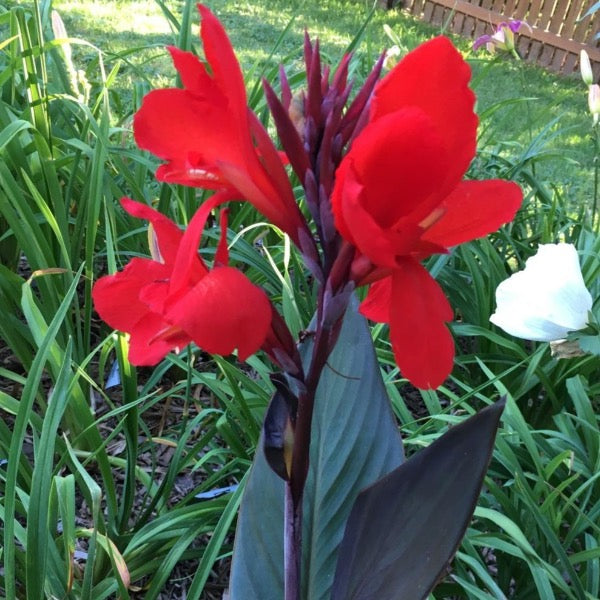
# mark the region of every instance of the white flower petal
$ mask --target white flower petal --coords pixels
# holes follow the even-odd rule
[[[588,313],[592,306],[592,298],[585,286],[581,272],[576,248],[570,244],[549,244],[540,246],[536,255],[527,260],[524,270],[513,275],[498,286],[496,293],[497,310],[489,320],[513,336],[536,341],[552,341],[564,338],[568,332],[584,328],[587,323]]]

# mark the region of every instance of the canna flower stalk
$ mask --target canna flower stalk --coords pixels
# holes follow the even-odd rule
[[[454,313],[440,286],[421,263],[431,255],[449,253],[452,247],[491,233],[513,218],[523,199],[517,184],[499,180],[474,181],[464,178],[476,151],[477,124],[469,67],[448,39],[440,36],[409,53],[382,79],[383,55],[351,101],[352,83],[348,78],[350,56],[345,56],[332,74],[321,62],[319,45],[305,38],[306,89],[293,93],[284,70],[280,69],[281,97],[264,81],[266,99],[286,158],[282,159],[261,123],[248,107],[242,73],[224,29],[208,8],[199,5],[205,63],[189,52],[169,48],[184,87],[149,92],[133,120],[136,143],[162,160],[155,176],[161,181],[216,191],[199,207],[185,231],[147,205],[123,200],[126,212],[152,222],[152,259],[134,258],[121,272],[99,279],[93,293],[97,311],[108,324],[130,334],[130,361],[135,364],[155,364],[168,353],[192,342],[208,352],[228,355],[236,349],[241,360],[262,348],[283,373],[271,376],[277,391],[267,412],[263,433],[266,460],[274,472],[285,481],[284,599],[299,600],[301,587],[302,506],[309,468],[313,413],[321,376],[340,334],[343,318],[356,287],[370,286],[360,310],[368,319],[389,324],[392,349],[403,376],[420,388],[437,388],[451,374],[454,358],[454,343],[447,325]],[[316,310],[310,333],[310,350],[303,363],[287,326],[263,290],[228,264],[226,211],[221,211],[221,236],[212,265],[207,265],[197,251],[209,213],[232,200],[246,200],[295,242],[315,280]],[[288,164],[300,183],[310,225],[297,205],[286,168]]]

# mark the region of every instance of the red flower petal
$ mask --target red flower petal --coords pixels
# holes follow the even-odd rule
[[[165,322],[160,315],[153,313],[146,313],[136,324],[130,336],[128,357],[131,364],[138,366],[154,366],[172,350],[179,351],[190,343],[191,339],[182,331],[175,332],[168,336],[163,333],[172,330],[172,326]]]
[[[423,266],[411,259],[403,259],[400,264],[400,268],[392,274],[390,314],[390,338],[397,363],[404,377],[408,378],[415,386],[425,389],[435,388],[442,384],[453,368],[454,346],[452,337],[445,323],[453,318],[453,312],[442,290]]]
[[[264,182],[257,181],[262,189],[267,190],[271,189],[271,201],[274,206],[279,205],[282,212],[290,217],[297,216],[297,224],[301,223],[300,214],[282,159],[282,153],[278,152],[264,127],[254,113],[248,110],[248,120],[251,133],[256,145],[256,150],[260,163],[264,166],[261,170]]]
[[[129,360],[132,364],[140,366],[157,364],[168,352],[176,348],[181,348],[191,342],[190,338],[180,331],[161,337],[162,332],[168,331],[173,327],[155,309],[161,310],[167,291],[165,279],[169,274],[169,268],[161,263],[146,259],[134,258],[121,272],[99,279],[94,286],[92,296],[96,310],[102,319],[114,328],[130,334]]]
[[[444,252],[444,248],[421,240],[424,229],[420,226],[421,220],[428,216],[442,200],[440,185],[444,180],[444,157],[428,118],[419,110],[406,109],[384,118],[366,127],[338,169],[332,197],[332,207],[339,232],[377,266],[396,268],[396,256],[415,255],[427,256],[436,252]]]
[[[211,76],[197,56],[174,48],[169,49],[186,90],[170,89],[153,91],[145,97],[141,108],[134,117],[134,135],[139,146],[170,162],[162,167],[157,174],[162,179],[187,185],[215,186],[213,179],[219,176],[214,167],[218,158],[244,165],[244,158],[252,149],[248,128],[246,95],[243,76],[229,40],[221,24],[207,7],[198,5],[201,15],[201,34],[205,55],[211,71]],[[208,174],[203,180],[202,170]]]
[[[226,90],[230,101],[231,107],[235,115],[245,115],[247,108],[246,94],[243,75],[227,34],[219,21],[215,16],[206,6],[199,4],[198,8],[201,15],[201,35],[206,59],[211,68],[214,79],[217,84],[222,90]]]
[[[404,216],[417,223],[439,204],[446,193],[444,186],[447,171],[452,161],[445,153],[439,136],[428,116],[418,108],[407,108],[386,116],[367,126],[356,140],[344,161],[350,161],[356,178],[364,188],[362,203],[365,210],[384,228],[390,228]],[[346,182],[336,177],[336,187]]]
[[[271,308],[267,295],[238,270],[228,267],[218,267],[212,270],[175,304],[169,310],[167,318],[189,334],[195,343],[209,353],[224,355],[231,354],[237,347],[240,360],[244,360],[259,349],[266,337],[271,321]]]
[[[290,235],[294,242],[298,243],[298,233],[300,218],[300,214],[295,203],[290,211],[282,205],[281,200],[270,183],[266,182],[267,177],[265,173],[255,172],[255,177],[248,177],[248,171],[232,163],[221,161],[219,166],[226,179],[239,191],[240,195],[247,199],[258,211],[274,224]],[[257,185],[260,181],[264,184],[263,189]]]
[[[436,253],[446,253],[446,248],[422,239],[423,229],[416,223],[412,222],[408,219],[401,220],[393,229],[382,229],[362,207],[359,196],[352,197],[350,193],[347,201],[343,204],[345,221],[353,233],[352,243],[374,264],[378,266],[393,269],[397,268],[397,258],[405,256],[411,256],[415,258],[424,258]]]
[[[344,237],[353,244],[375,264],[395,268],[396,266],[394,246],[386,231],[378,224],[364,207],[361,198],[364,192],[364,188],[357,180],[350,166],[350,160],[342,162],[342,167],[346,166],[346,175],[343,185],[337,186],[333,196],[334,200],[333,205],[336,225]]]
[[[175,67],[179,74],[184,88],[192,93],[205,99],[209,98],[216,101],[220,99],[227,102],[222,92],[218,87],[202,62],[197,56],[191,52],[185,51],[173,46],[167,48],[170,53]]]
[[[200,206],[188,224],[179,247],[170,281],[169,294],[177,294],[187,286],[193,286],[200,279],[208,274],[208,270],[198,254],[198,249],[203,231],[210,212],[219,205],[231,199],[230,193],[222,192],[213,195]]]
[[[461,183],[445,200],[443,205],[445,212],[442,217],[425,232],[422,239],[447,247],[452,246],[484,236],[496,230],[502,225],[513,219],[522,202],[522,189],[514,183],[498,180],[486,180],[484,181],[466,181]]]
[[[93,287],[92,295],[96,311],[105,322],[112,327],[121,331],[131,333],[136,324],[146,313],[150,312],[149,306],[140,299],[140,292],[143,287],[155,281],[169,278],[170,270],[167,266],[152,260],[139,258],[134,258],[126,266],[124,270],[115,274],[100,278]]]
[[[208,68],[192,53],[170,48],[172,58],[186,88],[157,90],[146,95],[141,107],[134,117],[134,133],[137,144],[168,162],[157,169],[156,175],[159,180],[208,189],[227,189],[252,203],[266,217],[289,234],[295,243],[299,242],[299,229],[306,229],[306,225],[296,203],[289,180],[278,153],[263,126],[248,108],[243,76],[228,38],[222,26],[208,8],[199,4],[201,16],[201,34]]]
[[[356,180],[355,174],[351,171],[351,160],[345,157],[341,162],[335,173],[335,182],[331,197],[332,212],[334,216],[336,228],[342,237],[348,241],[354,243],[352,234],[345,221],[344,216],[344,202],[346,198],[351,198],[361,193],[362,187]]]
[[[411,106],[420,108],[430,117],[443,140],[443,145],[451,162],[447,176],[447,184],[451,187],[461,179],[475,154],[476,148],[476,140],[477,118],[473,111],[475,96],[468,86],[471,74],[470,69],[457,50],[447,38],[438,37],[420,46],[410,53],[377,85],[371,105],[371,122],[400,109]]]
[[[152,225],[156,235],[161,256],[165,263],[170,264],[174,262],[178,247],[183,235],[183,233],[176,224],[167,217],[146,204],[140,203],[127,198],[121,198],[121,204],[126,211],[131,215],[140,219],[148,220]]]
[[[134,136],[139,147],[151,152],[169,163],[161,166],[157,172],[157,178],[171,182],[214,189],[226,185],[218,167],[218,161],[226,161],[244,165],[248,154],[254,152],[249,139],[241,136],[225,101],[212,102],[181,89],[154,90],[145,96],[141,107],[134,117]]]
[[[365,299],[360,305],[360,311],[363,316],[375,322],[386,323],[390,323],[390,310],[392,294],[392,276],[387,277],[375,282],[369,287],[368,293]]]

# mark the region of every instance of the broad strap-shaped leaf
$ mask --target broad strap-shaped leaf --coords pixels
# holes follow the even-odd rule
[[[451,429],[435,442],[360,494],[352,510],[340,549],[331,600],[418,600],[426,598],[455,554],[473,513],[490,457],[500,416],[504,407],[504,401],[499,401]]]
[[[357,311],[357,302],[353,300],[347,312],[337,345],[329,359],[318,388],[314,414],[310,469],[304,496],[303,559],[303,599],[325,600],[330,597],[337,556],[337,548],[342,538],[347,518],[360,490],[376,481],[400,465],[403,459],[402,444],[385,390],[366,321]],[[281,600],[283,596],[283,512],[284,482],[268,468],[260,443],[251,474],[247,484],[238,521],[230,583],[231,600]],[[304,359],[310,356],[311,345],[309,341],[302,349]]]

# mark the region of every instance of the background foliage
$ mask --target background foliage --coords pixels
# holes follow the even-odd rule
[[[121,266],[133,255],[147,255],[145,225],[121,212],[117,200],[124,195],[153,203],[184,225],[200,200],[192,190],[155,183],[153,160],[133,147],[130,118],[149,88],[172,84],[174,75],[162,47],[169,42],[188,49],[196,45],[197,20],[194,2],[56,2],[66,28],[52,22],[50,2],[28,3],[6,2],[0,9],[0,419],[0,595],[8,597],[151,598],[184,590],[188,598],[220,598],[226,576],[236,512],[271,390],[267,365],[259,354],[243,369],[235,361],[190,352],[169,356],[156,369],[134,369],[127,363],[124,339],[99,324],[89,296],[94,279]],[[593,213],[595,151],[583,85],[513,61],[471,54],[468,42],[458,41],[473,65],[481,127],[479,152],[470,172],[473,177],[512,177],[524,186],[527,198],[517,220],[491,239],[475,241],[429,263],[456,309],[457,364],[452,378],[437,392],[418,392],[404,383],[395,366],[384,326],[372,328],[386,386],[409,454],[429,444],[451,426],[504,393],[509,398],[489,474],[471,528],[448,575],[435,591],[435,598],[594,599],[600,595],[600,435],[598,413],[600,390],[596,358],[555,361],[545,345],[511,339],[489,324],[497,284],[522,265],[540,243],[564,240],[576,243],[582,255],[584,276],[594,298],[599,298],[600,245]],[[334,63],[348,47],[356,50],[352,74],[360,81],[389,40],[382,27],[387,22],[407,50],[437,32],[396,11],[372,11],[369,3],[337,0],[246,3],[216,0],[210,4],[230,32],[247,75],[250,102],[264,121],[268,119],[259,84],[262,75],[274,82],[277,64],[283,61],[293,86],[301,88],[301,41],[305,25]],[[278,302],[294,333],[305,329],[311,317],[313,291],[292,248],[257,217],[249,206],[239,204],[230,211],[231,257]]]

